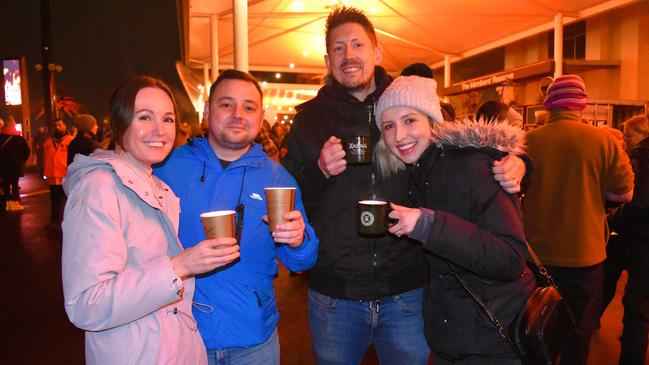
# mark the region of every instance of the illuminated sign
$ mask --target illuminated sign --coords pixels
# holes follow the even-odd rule
[[[497,74],[461,83],[461,87],[463,91],[486,87],[514,80],[514,73],[512,72],[502,74]]]
[[[474,90],[506,84],[513,81],[550,74],[554,68],[554,61],[550,60],[542,61],[536,63],[515,68],[504,71],[454,84],[441,90],[442,96],[455,95]]]
[[[7,60],[3,60],[3,75],[4,83],[5,105],[21,105],[22,103],[20,68],[20,59],[9,59]]]

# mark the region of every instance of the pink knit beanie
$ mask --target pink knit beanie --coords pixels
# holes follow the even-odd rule
[[[436,91],[436,82],[432,79],[416,76],[402,76],[395,79],[385,90],[379,99],[375,109],[376,122],[378,129],[381,130],[381,119],[382,113],[388,109],[395,107],[409,107],[417,110],[423,113],[429,117],[434,121],[443,121],[440,105],[440,101]]]
[[[544,101],[544,106],[546,110],[551,110],[559,108],[567,108],[574,111],[581,111],[585,108],[587,100],[587,95],[583,79],[577,75],[572,74],[570,75],[563,75],[558,77],[548,86],[547,95]]]

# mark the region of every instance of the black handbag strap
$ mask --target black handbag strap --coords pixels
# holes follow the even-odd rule
[[[14,135],[10,135],[5,141],[2,145],[1,147],[0,145],[0,150],[2,150],[5,146],[11,139],[13,136]]]
[[[484,303],[475,293],[469,286],[463,278],[456,272],[453,263],[447,262],[454,276],[457,280],[463,287],[468,294],[473,298],[483,311],[488,317],[492,324],[498,329],[499,335],[507,341],[515,348],[506,330],[501,323],[493,314],[487,307]]]
[[[512,347],[516,350],[516,348],[507,331],[500,322],[469,286],[465,280],[456,272],[454,266],[451,262],[447,262],[454,276],[461,285],[480,307],[487,316],[491,322],[498,331],[500,336],[509,342]],[[538,273],[534,272],[536,276],[540,276],[540,279],[545,280],[548,286],[552,286],[556,288],[556,286],[552,277],[544,266],[527,241],[526,240],[527,249],[533,262],[538,269]]]
[[[533,262],[538,270],[538,274],[536,271],[535,275],[546,282],[546,286],[552,286],[558,289],[552,277],[547,270],[528,242],[526,241],[527,250]]]

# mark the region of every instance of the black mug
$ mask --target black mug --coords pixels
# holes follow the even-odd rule
[[[343,148],[346,153],[346,160],[348,164],[370,164],[372,161],[372,148],[370,136],[357,135],[359,136],[349,136],[343,137],[342,142]]]
[[[367,236],[381,236],[386,234],[388,226],[388,222],[389,206],[388,202],[379,200],[362,200],[357,203],[358,213],[358,233]]]

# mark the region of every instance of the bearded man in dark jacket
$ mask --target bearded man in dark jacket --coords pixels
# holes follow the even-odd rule
[[[282,163],[296,178],[303,193],[303,202],[320,242],[318,261],[309,275],[309,323],[317,364],[359,364],[370,343],[374,343],[380,364],[428,364],[429,351],[424,335],[422,312],[423,288],[427,281],[427,268],[419,246],[404,238],[388,235],[377,237],[364,237],[357,233],[357,202],[366,199],[377,199],[408,205],[408,175],[402,172],[384,179],[376,175],[372,164],[347,165],[340,138],[346,136],[369,136],[372,146],[378,141],[380,134],[374,123],[374,104],[391,81],[391,77],[380,67],[381,53],[373,26],[364,13],[356,8],[343,7],[333,10],[326,22],[327,53],[325,60],[329,72],[328,81],[315,98],[299,106],[288,139],[288,153]],[[517,192],[525,167],[521,159],[515,157],[495,164],[496,179],[510,192]]]

